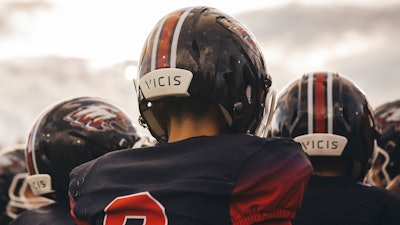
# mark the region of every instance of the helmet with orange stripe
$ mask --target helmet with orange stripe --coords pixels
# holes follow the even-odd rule
[[[256,40],[249,30],[237,20],[213,8],[205,7],[192,7],[178,10],[171,13],[161,19],[150,33],[144,46],[139,63],[139,81],[137,89],[138,93],[139,108],[141,115],[140,123],[148,127],[153,136],[161,142],[165,142],[168,138],[167,128],[161,120],[163,112],[161,106],[171,99],[194,98],[209,101],[217,104],[231,133],[256,133],[261,130],[260,123],[265,126],[269,113],[270,100],[274,98],[270,87],[272,83],[271,78],[267,72],[263,56]]]
[[[288,85],[279,96],[275,110],[272,119],[269,134],[271,136],[290,137],[301,143],[304,151],[309,155],[315,169],[315,165],[320,164],[326,164],[331,161],[334,167],[337,162],[346,164],[346,169],[345,174],[350,175],[358,180],[362,180],[370,166],[370,159],[372,155],[377,134],[374,123],[373,113],[364,93],[356,84],[345,77],[336,73],[326,72],[317,72],[303,75],[300,79],[296,80]]]

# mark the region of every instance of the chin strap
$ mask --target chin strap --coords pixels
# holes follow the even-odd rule
[[[255,132],[255,135],[261,137],[267,137],[268,135],[268,130],[270,123],[272,119],[273,112],[275,108],[276,100],[276,92],[274,89],[270,88],[266,96],[264,104],[264,110],[262,118],[260,123]]]

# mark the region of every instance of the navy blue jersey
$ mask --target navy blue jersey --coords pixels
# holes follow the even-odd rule
[[[296,217],[293,221],[293,225],[385,225],[400,225],[400,197],[384,189],[379,188],[355,182],[350,178],[346,177],[326,177],[312,176],[310,180],[304,196],[303,203],[296,215]]]
[[[183,224],[198,225],[219,224],[249,224],[266,220],[281,219],[285,220],[292,219],[300,205],[306,185],[312,171],[311,163],[299,144],[289,139],[266,139],[244,134],[229,134],[209,137],[204,136],[191,138],[177,142],[157,145],[152,147],[116,151],[102,156],[95,160],[77,167],[70,174],[70,189],[72,213],[78,224],[118,225],[129,224]]]
[[[34,209],[27,210],[18,215],[18,217],[11,222],[10,225],[76,225],[70,214],[70,207],[68,202],[57,202],[51,204]]]

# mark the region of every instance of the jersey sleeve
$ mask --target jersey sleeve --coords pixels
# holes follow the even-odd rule
[[[86,221],[79,217],[79,215],[75,212],[80,210],[75,208],[78,206],[75,204],[79,199],[80,195],[84,190],[86,182],[85,183],[86,178],[85,178],[92,167],[95,161],[96,160],[94,160],[83,164],[76,167],[71,171],[70,175],[69,194],[68,192],[70,207],[70,214],[72,218],[73,218],[77,225],[89,225],[89,222]]]
[[[232,195],[230,207],[230,212],[232,223],[236,225],[254,224],[262,222],[279,225],[290,224],[301,204],[306,186],[313,170],[310,162],[307,156],[302,150],[300,144],[288,139],[280,139],[272,141],[265,145],[264,149],[257,152],[248,159],[242,168],[237,179]]]

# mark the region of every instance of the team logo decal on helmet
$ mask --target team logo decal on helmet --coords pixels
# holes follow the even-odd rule
[[[240,24],[235,20],[232,18],[228,19],[225,17],[221,18],[218,18],[217,21],[218,22],[220,23],[235,34],[239,36],[250,48],[251,49],[256,52],[258,51],[258,47],[257,42],[253,39],[253,35],[248,32],[251,32],[247,29],[244,29],[244,25]]]
[[[394,105],[390,107],[388,106],[384,112],[383,110],[379,111],[379,114],[377,113],[375,118],[377,126],[382,130],[386,130],[385,129],[390,126],[393,126],[394,130],[399,131],[400,131],[400,109],[399,111],[400,105],[400,101],[397,102],[398,106],[397,107],[395,103]]]
[[[105,105],[99,105],[93,104],[95,105],[88,105],[80,108],[68,114],[63,119],[68,122],[73,126],[81,127],[90,131],[97,132],[103,132],[109,130],[115,129],[115,125],[122,129],[124,126],[126,131],[129,128],[125,127],[125,123],[121,123],[121,121],[117,121],[118,116],[118,112],[114,111],[109,107]]]
[[[27,147],[25,152],[28,171],[31,176],[27,177],[28,182],[35,195],[45,195],[51,199],[66,198],[67,194],[69,181],[68,177],[71,170],[78,165],[115,150],[131,148],[140,140],[140,136],[127,114],[121,109],[105,99],[94,97],[78,97],[60,101],[44,110],[35,122],[28,137]]]

